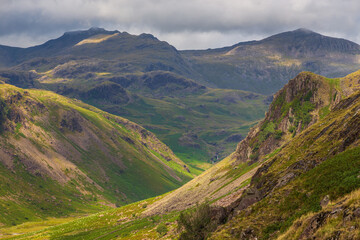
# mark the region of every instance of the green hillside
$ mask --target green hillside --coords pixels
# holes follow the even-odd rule
[[[239,43],[233,46],[216,49],[179,51],[168,43],[160,40],[150,34],[133,35],[125,32],[109,31],[99,28],[92,28],[88,30],[68,32],[62,36],[40,45],[24,49],[1,46],[0,63],[4,69],[0,73],[0,78],[6,82],[24,88],[37,88],[51,90],[68,97],[74,97],[108,112],[130,119],[156,134],[159,138],[173,149],[176,155],[197,169],[199,173],[208,168],[211,162],[218,161],[231,153],[239,140],[246,136],[250,128],[261,119],[270,99],[260,94],[271,95],[285,85],[290,78],[305,70],[331,77],[341,77],[359,68],[358,60],[360,51],[359,45],[346,40],[329,37],[304,29],[281,33],[261,40]]]
[[[97,211],[101,209],[118,206],[158,195],[174,189],[182,185],[193,177],[195,170],[188,166],[173,154],[173,152],[150,132],[126,119],[112,115],[76,100],[69,99],[51,92],[42,90],[26,90],[5,84],[0,84],[0,173],[0,224],[7,226],[42,219],[46,217],[58,217]]]
[[[360,128],[359,123],[360,95],[358,91],[359,72],[340,79],[329,79],[310,73],[302,73],[277,93],[264,121],[255,127],[232,155],[217,164],[180,188],[162,196],[60,225],[48,228],[40,227],[40,231],[31,231],[20,239],[48,238],[53,239],[80,239],[85,238],[112,239],[175,239],[180,235],[182,230],[177,228],[181,211],[192,211],[197,208],[197,202],[209,201],[211,212],[197,212],[192,216],[199,216],[198,225],[207,222],[217,224],[215,228],[206,227],[194,228],[194,232],[203,229],[212,229],[209,239],[308,239],[314,237],[321,239],[337,236],[341,239],[355,239],[359,237],[357,223],[360,217],[358,210],[360,181],[358,177],[360,169],[359,154]],[[263,152],[255,159],[241,158],[243,142],[257,141],[266,128],[261,127],[272,122],[275,130],[280,126],[275,124],[286,117],[292,117],[291,112],[295,120],[287,125],[288,133],[283,133],[276,143],[266,146],[261,143],[258,149]],[[16,228],[3,229],[1,234],[11,234],[15,231],[26,232],[26,225]],[[300,121],[296,121],[296,116],[309,116],[311,121],[303,121],[304,125]],[[303,110],[304,115],[297,115],[298,109]],[[298,127],[294,133],[290,130],[294,125]],[[273,132],[269,131],[268,137],[274,137]],[[290,101],[280,103],[283,97]],[[33,223],[32,228],[36,228],[37,224]],[[308,109],[310,102],[314,106]],[[324,107],[330,110],[324,112]]]
[[[110,113],[127,118],[141,125],[152,132],[173,150],[178,157],[198,170],[198,174],[209,167],[211,163],[217,161],[231,153],[236,145],[247,133],[252,126],[263,117],[268,104],[269,98],[259,94],[237,90],[227,90],[207,88],[185,77],[166,71],[158,71],[131,73],[118,73],[113,69],[98,69],[97,65],[88,60],[74,61],[57,66],[53,69],[45,72],[0,71],[3,81],[20,86],[41,88],[50,90],[69,97],[76,98]]]

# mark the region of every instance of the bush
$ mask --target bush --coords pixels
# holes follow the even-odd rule
[[[290,133],[294,133],[292,132],[296,131],[296,127],[294,126],[292,126],[288,129]]]
[[[276,130],[275,133],[275,137],[274,138],[278,140],[281,139],[281,138],[283,134],[284,133],[280,130]]]
[[[167,235],[165,234],[169,231],[168,230],[165,224],[161,223],[162,224],[159,224],[157,228],[156,229],[156,230],[159,234],[161,236]]]
[[[205,239],[210,236],[211,232],[215,230],[218,224],[218,221],[212,220],[211,206],[207,203],[203,203],[195,208],[194,210],[187,212],[182,212],[178,219],[178,229],[183,231],[180,236],[178,240],[201,240]]]

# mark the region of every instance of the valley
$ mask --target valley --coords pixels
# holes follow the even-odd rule
[[[330,237],[334,234],[351,237],[358,236],[358,229],[349,232],[342,226],[356,226],[357,208],[359,200],[357,192],[360,182],[357,176],[359,172],[359,106],[360,74],[357,72],[341,79],[331,79],[305,72],[293,79],[281,90],[277,93],[263,121],[259,123],[239,145],[236,151],[228,157],[175,191],[155,198],[142,201],[120,208],[100,213],[67,223],[26,234],[21,239],[47,238],[66,239],[98,238],[105,239],[174,239],[180,234],[176,222],[181,214],[201,208],[198,204],[206,200],[210,206],[211,213],[209,221],[215,224],[215,228],[210,227],[208,232],[197,232],[206,235],[211,239],[246,239],[260,237],[266,239],[292,239],[294,233],[305,238],[312,236],[326,236]],[[251,142],[260,144],[253,151],[259,151],[258,159],[241,157],[247,152],[244,146]],[[270,123],[274,124],[274,129],[260,142],[263,130]],[[309,121],[296,121],[300,109],[309,117]],[[281,127],[286,129],[279,139],[273,133]],[[336,211],[346,212],[347,220],[340,218]],[[329,112],[320,115],[324,108],[330,108]],[[163,233],[158,229],[160,225],[166,226]],[[290,99],[290,103],[281,101],[282,98]],[[279,124],[283,118],[286,126]],[[199,212],[199,217],[204,217],[204,212]],[[330,213],[328,209],[340,209]],[[293,126],[298,126],[295,130],[291,130]],[[308,222],[317,221],[317,225]],[[313,106],[309,111],[308,104]],[[293,105],[300,100],[299,105]],[[294,121],[288,121],[293,116]]]
[[[107,113],[79,101],[66,98],[48,91],[38,90],[26,90],[2,83],[0,87],[1,117],[1,134],[0,138],[1,150],[1,211],[0,222],[5,225],[14,225],[32,220],[38,220],[48,217],[58,217],[76,213],[85,213],[122,205],[166,192],[174,189],[194,177],[192,169],[174,155],[172,151],[152,134],[138,125],[127,120]]]
[[[360,135],[360,84],[359,45],[343,39],[327,37],[306,29],[285,32],[257,41],[246,42],[218,49],[180,51],[150,34],[132,35],[126,32],[110,31],[100,28],[90,28],[89,30],[68,32],[58,38],[37,46],[26,48],[0,46],[0,239],[297,239],[359,239]]]

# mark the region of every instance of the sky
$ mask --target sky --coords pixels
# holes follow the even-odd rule
[[[60,37],[65,31],[83,30],[92,27],[102,27],[108,30],[126,31],[132,34],[151,33],[159,39],[166,41],[179,49],[203,49],[229,46],[242,41],[258,40],[277,33],[293,30],[300,28],[306,28],[325,35],[343,38],[360,43],[360,0],[230,0],[0,0],[0,45],[26,47],[40,44],[50,39]]]

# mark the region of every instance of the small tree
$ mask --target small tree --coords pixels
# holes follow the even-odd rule
[[[198,206],[193,210],[188,212],[182,212],[178,219],[178,229],[182,232],[178,240],[201,240],[205,239],[211,235],[209,234],[216,229],[217,225],[217,221],[212,221],[211,214],[211,209],[210,205],[206,202]]]
[[[159,234],[161,236],[167,235],[165,234],[169,231],[168,230],[165,224],[161,223],[162,224],[159,224],[157,228],[156,229],[156,230]]]

